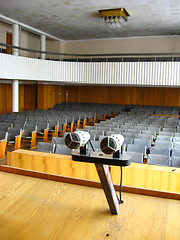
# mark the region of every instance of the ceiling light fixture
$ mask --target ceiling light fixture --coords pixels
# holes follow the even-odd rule
[[[119,8],[117,9],[113,9],[99,10],[99,11],[101,14],[101,19],[102,17],[105,24],[106,22],[108,26],[113,27],[120,27],[126,22],[127,22],[129,16],[130,16],[128,12],[127,12],[125,8]]]

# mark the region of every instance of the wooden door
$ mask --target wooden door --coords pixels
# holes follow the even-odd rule
[[[7,32],[6,37],[6,44],[12,45],[12,33]],[[12,54],[12,48],[10,47],[6,47],[7,54]]]
[[[24,85],[24,110],[36,110],[37,108],[37,85],[31,85],[27,84],[29,85]]]

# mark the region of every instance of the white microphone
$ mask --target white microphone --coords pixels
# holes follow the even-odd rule
[[[104,137],[101,141],[100,146],[101,149],[103,153],[108,154],[113,154],[119,150],[120,150],[122,145],[124,141],[124,137],[120,134],[112,134],[114,135]]]
[[[90,138],[90,134],[88,132],[84,131],[75,131],[77,132],[69,133],[67,134],[65,138],[65,143],[68,148],[73,149],[77,149],[84,146],[89,140]]]

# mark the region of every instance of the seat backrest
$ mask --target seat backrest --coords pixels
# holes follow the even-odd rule
[[[142,139],[146,139],[151,140],[152,143],[153,141],[153,135],[151,134],[139,134],[138,133],[137,138]]]
[[[172,157],[180,157],[180,147],[174,147],[172,150]]]
[[[24,135],[22,136],[31,136],[31,132],[36,130],[37,126],[35,125],[26,125],[26,126],[24,130]]]
[[[160,127],[150,126],[148,126],[148,130],[155,131],[156,131],[156,134],[160,134],[159,133],[161,129]]]
[[[45,121],[43,122],[38,122],[37,127],[37,132],[43,132],[45,128],[46,130],[48,126],[48,123]]]
[[[43,142],[38,142],[37,147],[36,145],[36,150],[34,151],[45,152],[50,153],[54,153],[55,145],[55,144]]]
[[[170,157],[168,156],[162,155],[152,154],[148,154],[147,163],[147,164],[154,165],[169,166],[171,166]]]
[[[154,139],[156,136],[156,131],[150,130],[142,130],[142,132],[140,133],[144,134],[153,135]]]
[[[103,136],[104,135],[104,131],[98,130],[91,130],[90,133],[90,139],[93,140],[99,141],[97,140],[99,140],[99,136],[102,135]],[[95,140],[94,138],[93,136],[95,136]]]
[[[132,138],[124,137],[124,142],[122,143],[127,144],[132,144],[134,139],[135,138]]]
[[[152,154],[165,155],[170,157],[170,149],[165,147],[151,147],[150,150],[150,154]]]
[[[179,147],[180,149],[180,142],[174,142],[173,145],[174,143],[174,148],[177,147]]]
[[[146,154],[146,150],[147,152],[146,146],[141,145],[127,144],[127,152],[138,152],[143,154],[144,156]]]
[[[167,128],[163,128],[162,131],[165,132],[175,132],[175,127],[172,128],[168,127],[170,128],[165,127]]]
[[[143,126],[139,125],[138,126],[134,126],[134,129],[146,130],[147,128],[148,127],[141,125]]]
[[[144,130],[136,129],[128,129],[127,132],[128,133],[140,134],[142,130],[143,131]]]
[[[168,141],[156,140],[155,145],[155,147],[165,147],[171,149],[169,150],[173,149],[173,143]]]
[[[122,133],[123,136],[129,138],[133,138],[137,137],[137,134],[135,133],[123,132],[125,133]]]
[[[91,142],[96,152],[97,151],[101,151],[100,145],[100,141],[91,140]],[[91,146],[88,147],[91,149]]]
[[[53,137],[51,143],[54,144],[65,144],[65,140],[64,137]]]
[[[134,144],[142,145],[147,147],[147,149],[151,147],[151,140],[146,139],[142,139],[136,138],[134,140]]]
[[[174,133],[170,132],[168,132],[160,131],[159,134],[161,136],[166,136],[173,137]]]
[[[53,153],[58,154],[67,155],[71,155],[71,152],[72,150],[68,148],[65,144],[57,144],[55,147],[55,152]]]
[[[164,141],[167,141],[172,142],[172,137],[164,135],[157,135],[157,139]]]
[[[5,139],[7,135],[7,132],[5,131],[0,131],[0,140]]]
[[[59,124],[58,122],[53,120],[54,121],[49,121],[49,129],[50,131],[55,129],[55,126]]]
[[[108,131],[106,132],[106,136],[109,136],[115,134],[121,134],[121,131],[117,131],[113,130],[112,131]]]
[[[139,163],[143,163],[143,154],[138,152],[126,152],[124,153],[130,156],[131,156],[131,162]]]
[[[14,128],[16,129],[12,128],[10,128],[8,131],[8,141],[7,139],[8,143],[10,141],[15,141],[15,136],[21,135],[20,134],[21,130],[19,129]]]
[[[86,125],[84,129],[89,131],[90,130],[96,130],[98,128],[95,126],[90,126]]]
[[[171,166],[174,167],[179,167],[180,169],[180,157],[172,157],[171,162]]]
[[[174,138],[175,137],[180,137],[180,132],[175,132]]]
[[[180,135],[179,137],[175,136],[174,135],[173,142],[180,142]]]

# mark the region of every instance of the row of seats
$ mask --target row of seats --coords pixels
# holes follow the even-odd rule
[[[77,109],[72,107],[69,108],[70,105],[65,105],[62,110],[58,109],[41,110],[31,111],[23,111],[19,113],[15,113],[9,114],[7,113],[0,115],[0,139],[1,145],[5,146],[0,148],[0,159],[4,158],[5,154],[6,146],[10,147],[14,147],[15,150],[18,149],[28,142],[30,143],[30,148],[34,149],[38,141],[42,141],[47,142],[49,137],[56,136],[64,136],[64,132],[71,132],[75,130],[75,129],[84,128],[86,124],[90,125],[94,125],[97,119],[101,120],[101,116],[105,119],[105,113],[108,107],[100,106],[97,104],[98,107],[95,109],[91,109],[91,106],[86,105],[86,111],[81,109]],[[108,106],[112,109],[112,105]]]
[[[143,158],[147,160],[149,154],[155,154],[149,151],[153,151],[153,146],[155,149],[162,147],[160,141],[164,141],[162,146],[166,148],[168,144],[172,146],[170,151],[175,150],[175,145],[177,145],[178,136],[180,123],[178,118],[171,118],[167,117],[153,116],[157,111],[173,113],[179,114],[179,108],[171,107],[161,109],[157,106],[144,106],[146,107],[127,105],[89,104],[69,103],[55,106],[53,109],[40,111],[41,110],[35,111],[23,112],[6,116],[0,117],[0,120],[15,119],[14,123],[21,122],[22,125],[25,119],[26,127],[32,123],[37,126],[38,122],[41,122],[40,126],[49,121],[54,121],[54,124],[60,118],[64,119],[65,115],[75,119],[73,130],[78,129],[80,125],[77,124],[78,119],[81,123],[82,119],[79,119],[79,114],[85,109],[90,111],[88,112],[83,112],[86,120],[86,125],[84,125],[84,130],[89,131],[92,141],[100,141],[105,136],[115,133],[121,133],[125,139],[122,152],[125,151],[129,152],[132,151],[132,146],[127,145],[137,145],[141,146],[141,152],[144,151]],[[146,142],[146,149],[142,148],[145,140]],[[44,131],[39,131],[40,138]],[[68,126],[68,120],[67,122],[67,127],[66,131],[69,131]],[[119,114],[116,117],[113,113]],[[27,140],[31,136],[26,136]],[[28,131],[32,134],[33,131]]]

